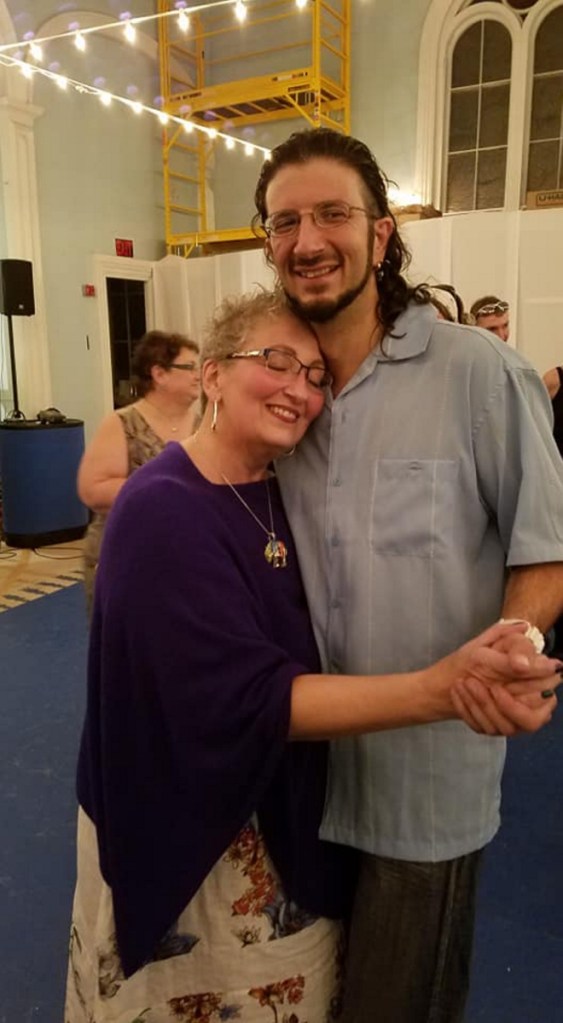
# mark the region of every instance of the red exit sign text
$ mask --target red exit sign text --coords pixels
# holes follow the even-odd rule
[[[117,256],[128,257],[133,257],[133,241],[128,239],[123,239],[115,238],[115,248]]]

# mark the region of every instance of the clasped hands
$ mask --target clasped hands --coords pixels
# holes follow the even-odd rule
[[[449,693],[456,715],[475,731],[488,735],[512,736],[520,732],[535,732],[550,720],[558,702],[554,691],[561,681],[562,663],[536,652],[530,640],[525,638],[526,625],[497,623],[449,656],[453,659],[454,679]]]

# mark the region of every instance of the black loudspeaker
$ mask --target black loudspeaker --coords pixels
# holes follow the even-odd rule
[[[26,260],[12,259],[2,259],[0,263],[0,313],[9,316],[33,316],[35,312],[32,268],[32,263]]]

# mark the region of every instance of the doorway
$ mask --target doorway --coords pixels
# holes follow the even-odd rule
[[[152,262],[125,257],[95,256],[94,260],[96,291],[99,297],[98,314],[100,365],[100,398],[102,402],[99,418],[131,400],[130,369],[130,360],[133,347],[145,331],[154,328],[153,269]]]
[[[130,403],[135,397],[132,368],[132,359],[136,344],[145,332],[147,323],[144,281],[112,277],[108,277],[106,281],[113,388],[113,407],[119,408]]]

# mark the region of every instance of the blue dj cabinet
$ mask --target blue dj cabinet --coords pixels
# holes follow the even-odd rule
[[[0,422],[0,476],[2,492],[4,538],[9,545],[17,547],[34,547],[73,540],[83,536],[89,519],[88,509],[79,500],[76,489],[77,470],[84,448],[84,434],[83,421],[70,419],[57,423],[43,423],[36,420],[15,420]]]

